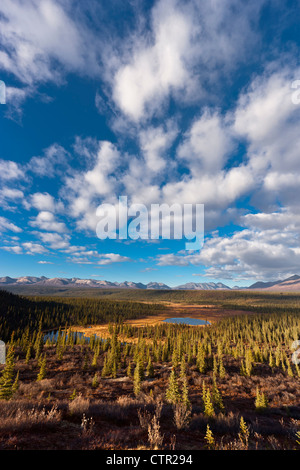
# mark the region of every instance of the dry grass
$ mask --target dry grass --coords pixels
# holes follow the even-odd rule
[[[186,428],[189,426],[191,418],[191,412],[189,408],[185,404],[181,403],[178,403],[173,406],[174,416],[174,423],[176,427],[176,429],[181,430]]]
[[[2,404],[1,409],[0,431],[5,432],[18,432],[35,428],[54,426],[61,422],[61,411],[59,411],[56,405],[48,409],[44,406],[40,407],[18,402],[12,402],[10,403]]]
[[[90,400],[86,398],[85,398],[80,394],[80,395],[75,397],[69,404],[69,411],[71,415],[75,415],[80,416],[88,412],[90,405]]]

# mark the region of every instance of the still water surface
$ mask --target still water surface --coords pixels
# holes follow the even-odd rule
[[[194,326],[205,325],[210,325],[210,322],[209,322],[205,320],[190,318],[187,317],[183,318],[169,318],[163,321],[167,323],[172,323],[190,325]]]

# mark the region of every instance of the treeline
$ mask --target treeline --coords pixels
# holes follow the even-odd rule
[[[78,325],[82,326],[112,322],[118,322],[122,320],[134,319],[153,314],[163,307],[157,305],[134,302],[83,298],[56,298],[36,297],[32,299],[20,296],[0,290],[0,339],[4,341],[8,341],[13,331],[16,339],[21,337],[25,329],[29,329],[30,332],[37,330],[41,324],[42,331],[57,328],[62,325]]]

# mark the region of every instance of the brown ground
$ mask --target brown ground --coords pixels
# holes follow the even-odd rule
[[[4,400],[0,401],[0,450],[9,449],[88,449],[92,450],[149,449],[147,429],[142,429],[137,412],[146,410],[153,416],[158,398],[164,399],[172,363],[154,363],[155,374],[154,378],[145,380],[142,385],[142,395],[138,398],[134,397],[132,380],[127,377],[125,368],[118,370],[117,379],[101,378],[101,371],[103,364],[103,353],[99,358],[97,368],[90,366],[94,354],[87,347],[76,346],[65,350],[62,361],[57,360],[55,347],[47,347],[47,374],[44,380],[36,382],[39,367],[35,359],[31,359],[29,364],[25,363],[24,355],[19,350],[16,369],[20,371],[20,379],[19,388],[14,399],[8,402]],[[271,370],[267,364],[256,364],[252,378],[239,375],[239,362],[231,357],[226,357],[224,363],[226,367],[226,377],[218,379],[218,386],[223,398],[225,413],[219,413],[211,421],[203,414],[202,391],[203,380],[210,388],[213,382],[212,371],[201,375],[195,365],[188,366],[187,373],[190,400],[192,404],[191,422],[187,429],[177,430],[173,422],[174,415],[172,407],[164,402],[160,423],[160,431],[164,438],[161,448],[165,450],[172,449],[172,442],[176,435],[176,450],[196,450],[205,448],[204,437],[208,422],[219,446],[238,441],[240,417],[244,417],[251,431],[250,449],[286,449],[297,448],[295,434],[300,425],[299,390],[299,379],[289,377],[278,369]],[[254,405],[257,386],[267,393],[270,407],[266,412],[261,414],[256,411]],[[99,385],[95,388],[91,387],[95,371],[99,371]],[[92,417],[94,425],[92,429],[89,422],[86,430],[82,426],[84,414],[89,421]],[[89,356],[89,366],[83,370],[85,351]],[[70,399],[74,389],[77,391],[75,400]],[[150,389],[153,393],[153,399],[150,398]]]

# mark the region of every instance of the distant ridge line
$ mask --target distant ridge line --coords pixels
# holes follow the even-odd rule
[[[234,291],[239,290],[265,290],[300,291],[300,276],[294,275],[286,279],[272,282],[257,282],[248,287],[230,287],[220,282],[196,283],[192,282],[172,287],[160,282],[150,282],[147,284],[125,281],[120,283],[103,280],[72,278],[48,278],[44,276],[39,277],[31,276],[26,276],[14,278],[7,276],[0,278],[0,287],[11,286],[27,286],[34,285],[38,286],[71,287],[109,288],[128,289],[161,290],[230,290]]]

